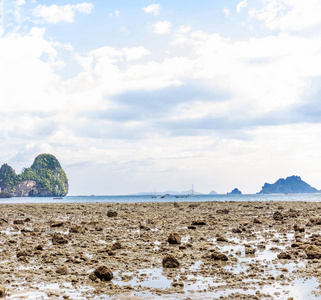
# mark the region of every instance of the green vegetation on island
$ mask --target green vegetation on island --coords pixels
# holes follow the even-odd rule
[[[65,196],[68,192],[68,180],[66,174],[56,157],[50,154],[40,154],[35,159],[31,167],[29,168],[24,168],[21,174],[16,174],[12,167],[7,164],[3,164],[0,169],[0,186],[1,190],[0,197],[9,196],[21,197],[34,196]]]

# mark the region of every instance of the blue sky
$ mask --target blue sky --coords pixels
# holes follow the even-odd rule
[[[60,160],[70,180],[70,195],[85,194],[128,194],[142,191],[187,190],[194,184],[195,190],[205,193],[215,190],[220,193],[229,192],[236,187],[245,193],[257,193],[265,182],[275,182],[278,178],[297,175],[320,190],[321,153],[320,83],[321,73],[321,20],[318,13],[321,8],[321,1],[280,0],[180,1],[70,1],[0,0],[0,101],[2,116],[0,126],[0,152],[3,163],[8,162],[19,173],[23,167],[31,165],[35,156],[44,152],[52,153]]]

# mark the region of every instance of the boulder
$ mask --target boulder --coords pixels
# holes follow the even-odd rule
[[[289,253],[285,252],[282,252],[280,253],[276,256],[280,259],[292,259],[291,255]]]
[[[306,254],[308,259],[320,259],[321,257],[321,249],[317,246],[313,245],[309,245],[305,248],[305,252]]]
[[[114,211],[108,211],[107,216],[110,217],[117,217],[118,213]]]
[[[113,277],[113,273],[112,272],[108,267],[104,266],[100,266],[96,268],[93,273],[96,277],[103,281],[111,281]]]
[[[168,254],[170,255],[166,255],[163,259],[162,264],[164,268],[178,268],[180,265],[179,261],[177,259],[174,255]]]
[[[53,245],[63,244],[67,244],[68,242],[68,241],[62,234],[56,233],[55,233],[52,238],[52,241]]]
[[[62,275],[67,275],[69,272],[67,267],[65,266],[60,266],[62,267],[58,267],[56,270],[56,273]]]
[[[283,216],[281,212],[277,211],[273,214],[273,219],[277,221],[282,221],[283,220]]]
[[[6,296],[6,290],[4,286],[0,285],[0,298],[5,298]]]
[[[192,222],[192,225],[198,225],[203,226],[201,225],[206,225],[206,222],[202,220],[196,220]]]
[[[175,233],[170,233],[170,235],[168,237],[168,243],[171,244],[181,244],[181,238],[179,234],[174,232]]]
[[[212,253],[211,254],[210,258],[216,260],[224,261],[228,261],[228,257],[225,254],[215,251]]]

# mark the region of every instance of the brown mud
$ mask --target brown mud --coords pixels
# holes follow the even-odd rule
[[[307,202],[196,202],[148,203],[28,204],[2,204],[0,219],[0,297],[5,294],[6,299],[317,299],[321,299],[321,203]]]

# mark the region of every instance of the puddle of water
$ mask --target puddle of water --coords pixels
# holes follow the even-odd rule
[[[134,287],[139,285],[143,287],[154,288],[161,288],[165,289],[171,287],[172,280],[170,280],[164,275],[165,273],[162,268],[157,268],[153,269],[143,269],[138,272],[138,274],[128,273],[122,273],[122,275],[126,275],[131,276],[134,278],[129,281],[125,282],[121,280],[112,280],[113,283],[119,285],[119,286],[130,285]],[[115,278],[119,277],[119,274],[115,273]]]

